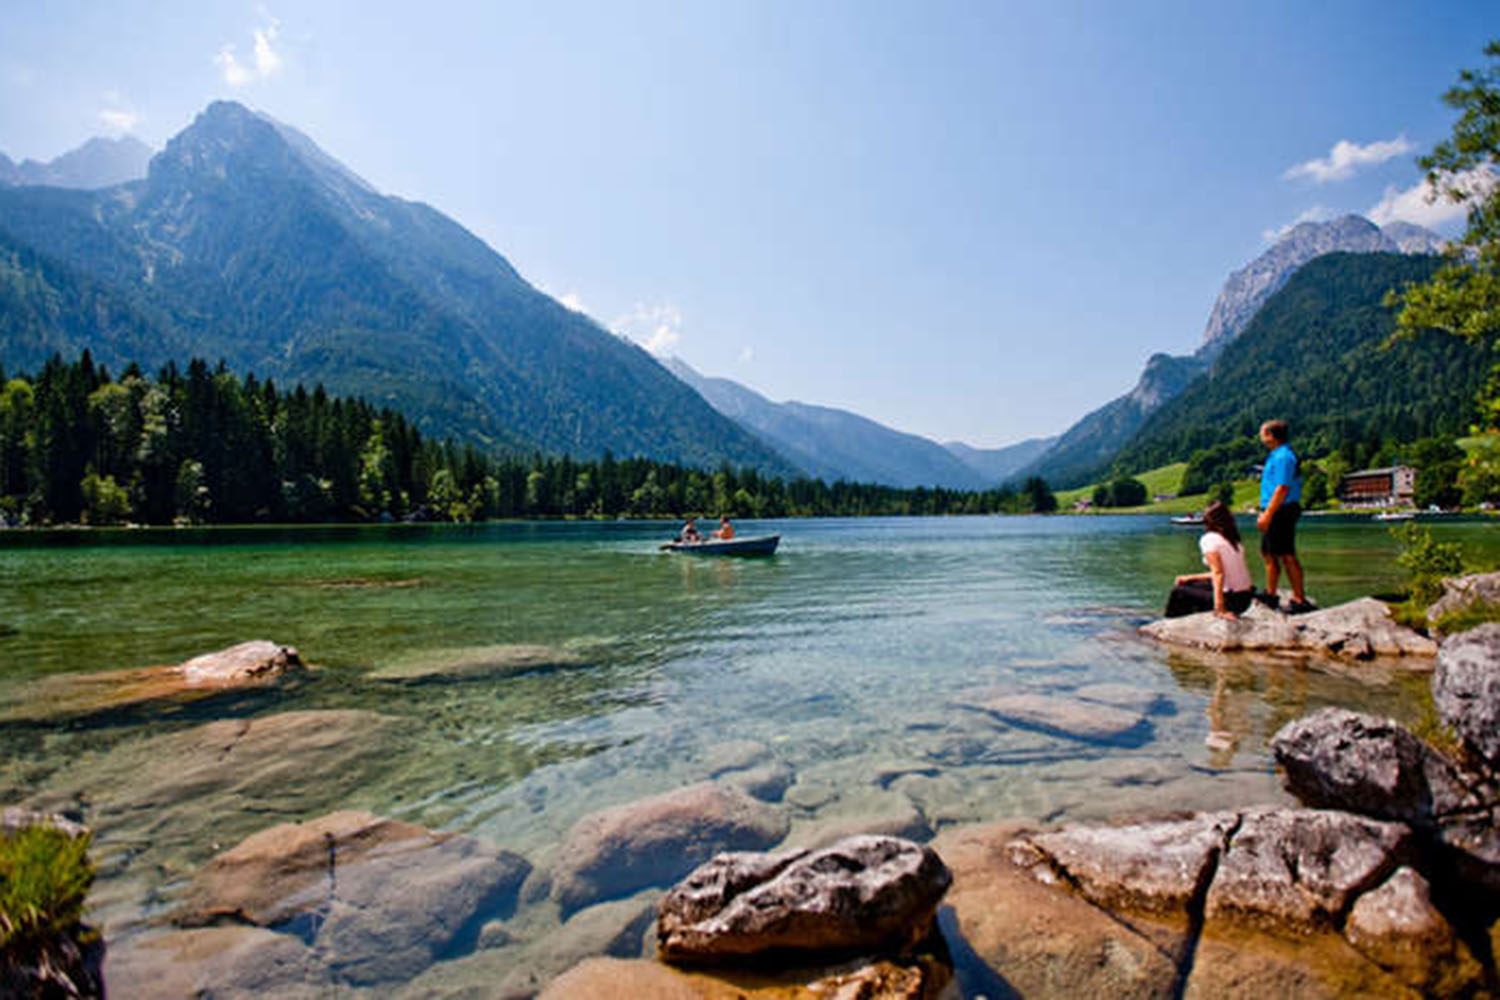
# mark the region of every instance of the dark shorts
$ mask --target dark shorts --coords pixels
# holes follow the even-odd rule
[[[1300,516],[1300,505],[1295,502],[1285,502],[1273,514],[1269,528],[1262,536],[1261,547],[1262,554],[1267,556],[1296,555],[1295,542],[1295,531],[1297,522]]]
[[[1170,618],[1214,610],[1214,603],[1212,582],[1205,580],[1195,580],[1182,585],[1173,587],[1163,616]],[[1254,596],[1254,591],[1226,591],[1224,595],[1226,609],[1241,615],[1250,607]]]

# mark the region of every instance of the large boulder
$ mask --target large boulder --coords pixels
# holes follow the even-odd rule
[[[890,950],[898,952],[929,934],[935,909],[951,882],[950,872],[934,852],[910,841],[890,837],[856,836],[819,851],[801,850],[772,854],[726,853],[713,858],[668,893],[658,906],[658,947],[664,959],[695,962],[743,958],[769,951],[832,953]]]
[[[1442,719],[1453,728],[1466,747],[1492,768],[1500,768],[1500,624],[1486,624],[1446,639],[1442,645],[1432,683],[1434,704]]]
[[[1037,860],[1044,861],[1059,878],[1076,886],[1090,900],[1104,907],[1122,907],[1167,913],[1184,910],[1205,885],[1232,830],[1240,823],[1239,813],[1229,812],[1199,815],[1184,819],[1116,826],[1073,825],[1057,831],[1020,836],[1010,847],[1012,861],[1029,866]]]
[[[1286,789],[1308,807],[1345,810],[1367,816],[1429,827],[1438,817],[1475,804],[1455,767],[1395,721],[1337,708],[1325,708],[1284,726],[1271,741],[1271,748],[1283,772]]]
[[[762,850],[779,842],[789,830],[789,821],[781,811],[723,783],[705,782],[586,815],[571,827],[552,866],[552,896],[565,914],[602,900],[623,896],[649,886],[670,884],[716,854],[726,850]]]
[[[1246,810],[1219,863],[1206,897],[1206,917],[1240,919],[1289,927],[1332,926],[1340,921],[1357,895],[1378,884],[1414,854],[1412,832],[1404,825],[1377,821],[1337,811],[1278,809]]]
[[[440,832],[362,812],[342,811],[302,823],[284,823],[255,834],[208,862],[195,878],[177,918],[180,925],[199,926],[228,920],[273,929],[288,930],[309,939],[337,976],[357,984],[409,979],[487,917],[511,908],[530,866],[523,858],[468,837]]]
[[[1208,612],[1151,622],[1139,628],[1142,634],[1166,643],[1218,652],[1268,652],[1364,661],[1376,657],[1433,657],[1438,649],[1435,641],[1394,621],[1387,605],[1373,598],[1365,598],[1305,615],[1287,616],[1256,603],[1236,620],[1221,619]]]

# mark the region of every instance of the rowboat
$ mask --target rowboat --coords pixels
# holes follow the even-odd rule
[[[774,554],[780,539],[779,533],[770,535],[755,536],[726,540],[710,538],[695,542],[674,541],[662,544],[660,548],[664,551],[684,552],[699,555],[732,556],[766,556]]]

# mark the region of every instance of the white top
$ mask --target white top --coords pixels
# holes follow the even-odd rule
[[[1200,549],[1203,554],[1205,566],[1209,565],[1208,556],[1211,551],[1219,554],[1224,575],[1223,589],[1227,592],[1252,590],[1253,586],[1246,562],[1243,548],[1232,543],[1218,532],[1206,531],[1201,537],[1199,543]]]

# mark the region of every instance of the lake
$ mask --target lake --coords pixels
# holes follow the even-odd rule
[[[781,804],[798,833],[900,811],[931,829],[1016,816],[1050,823],[1284,800],[1264,744],[1281,725],[1323,705],[1343,705],[1416,721],[1428,711],[1427,675],[1377,666],[1314,671],[1288,662],[1178,655],[1136,637],[1135,629],[1159,609],[1174,574],[1198,571],[1196,533],[1148,516],[871,519],[740,522],[741,535],[781,531],[782,547],[773,559],[709,560],[658,552],[674,525],[639,522],[0,533],[0,801],[70,808],[95,825],[101,870],[92,910],[112,941],[128,938],[171,909],[194,870],[217,851],[268,825],[351,807],[472,834],[541,862],[582,814],[705,779],[751,740],[796,775]],[[377,733],[379,766],[288,769],[272,792],[259,785],[173,791],[170,762],[151,759],[163,740],[223,718],[256,718],[301,709],[368,709],[401,722]],[[66,675],[171,663],[253,637],[295,645],[316,670],[287,684],[197,702],[79,711],[55,696]],[[1325,605],[1401,587],[1394,539],[1366,519],[1305,518],[1300,535],[1311,595]],[[1130,689],[1150,713],[1129,739],[1094,741],[999,724],[957,703],[985,689],[1059,695]],[[1474,563],[1500,562],[1500,538],[1490,522],[1442,521],[1433,534],[1461,542]]]

